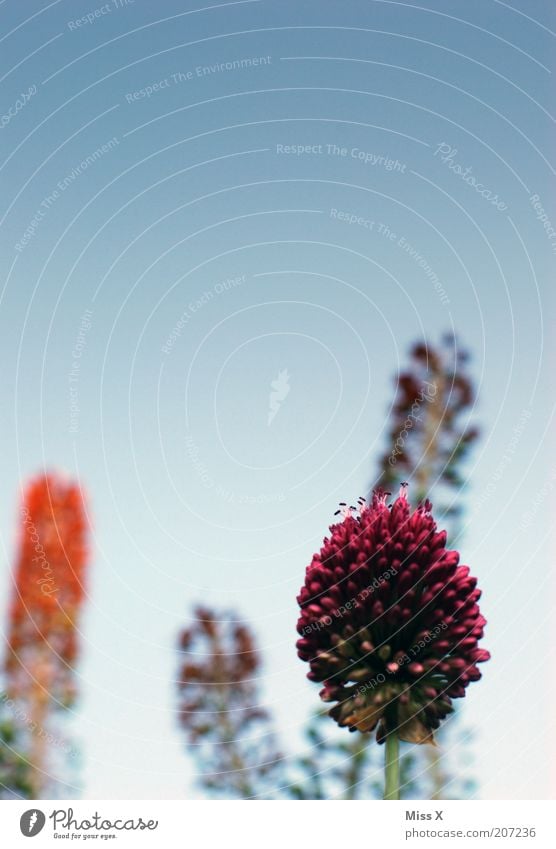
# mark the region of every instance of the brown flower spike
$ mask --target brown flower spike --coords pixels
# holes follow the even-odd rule
[[[464,697],[467,685],[482,676],[476,664],[489,659],[489,653],[477,646],[486,623],[477,604],[481,594],[467,566],[459,565],[459,552],[446,549],[446,532],[438,532],[428,500],[411,511],[407,498],[407,484],[402,484],[399,496],[390,508],[386,503],[388,494],[377,489],[369,507],[361,498],[358,509],[342,505],[343,520],[330,527],[330,536],[307,569],[305,582],[297,599],[302,610],[297,627],[300,638],[297,643],[299,657],[310,664],[309,680],[324,682],[321,699],[336,703],[329,712],[340,726],[347,726],[351,731],[376,732],[379,743],[391,732],[411,743],[433,743],[433,732],[452,709],[452,698]]]

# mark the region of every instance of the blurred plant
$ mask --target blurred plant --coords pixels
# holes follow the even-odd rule
[[[404,479],[410,481],[417,500],[424,500],[434,486],[437,510],[443,521],[447,519],[457,520],[463,510],[459,492],[466,482],[462,466],[473,444],[479,437],[479,430],[468,422],[476,399],[473,383],[465,368],[469,356],[467,351],[458,348],[456,336],[445,335],[437,349],[424,342],[416,343],[411,349],[409,367],[398,376],[396,396],[391,410],[387,450],[381,459],[375,484],[387,489]],[[455,524],[452,520],[450,538],[455,536]]]
[[[306,752],[290,760],[289,765],[292,775],[287,789],[289,797],[307,800],[313,799],[322,800],[332,799],[355,800],[381,799],[383,792],[383,766],[379,751],[370,745],[373,737],[364,733],[353,733],[346,738],[346,734],[331,726],[328,711],[319,710],[310,717],[303,733],[308,747]],[[404,754],[400,761],[400,799],[413,799],[417,790],[414,755],[411,751]]]
[[[286,790],[291,798],[306,800],[327,800],[331,799],[358,800],[378,799],[382,797],[383,788],[381,760],[373,756],[371,735],[358,733],[347,736],[331,725],[327,711],[318,710],[308,721],[304,733],[308,751],[288,761],[292,776]],[[402,798],[411,798],[415,785],[413,774],[414,756],[409,752],[400,762],[400,782]]]
[[[0,799],[16,799],[20,798],[27,799],[31,797],[32,788],[29,782],[29,773],[28,762],[20,753],[22,743],[18,736],[18,727],[8,716],[4,706],[7,700],[6,694],[2,693],[0,697]]]
[[[340,798],[345,800],[366,799],[380,796],[381,786],[379,774],[373,775],[371,769],[367,769],[363,775],[359,770],[359,765],[362,760],[368,763],[366,748],[369,739],[367,735],[359,735],[346,739],[344,734],[335,734],[335,729],[330,727],[327,711],[318,710],[312,715],[307,723],[304,734],[308,751],[291,761],[296,780],[291,783],[290,793],[294,798],[306,800],[323,800]]]
[[[410,352],[410,365],[397,377],[397,392],[390,415],[388,449],[380,460],[376,484],[388,489],[405,479],[410,481],[415,490],[417,500],[424,500],[433,487],[439,514],[449,530],[448,541],[461,543],[461,522],[464,503],[459,494],[466,483],[463,466],[473,446],[479,438],[479,431],[469,420],[475,405],[476,395],[472,379],[466,369],[470,354],[458,346],[457,337],[447,333],[436,348],[425,342],[415,343]],[[449,795],[464,796],[473,789],[470,781],[464,786],[450,776],[446,759],[441,750],[447,747],[444,739],[453,727],[454,716],[449,725],[441,731],[439,748],[424,753],[429,765],[426,771],[431,783],[429,797],[436,800]]]
[[[180,723],[187,734],[188,746],[197,763],[199,782],[211,795],[240,798],[270,798],[280,795],[280,786],[285,783],[282,756],[277,748],[270,715],[262,705],[258,682],[261,665],[260,656],[250,629],[231,613],[219,613],[204,607],[196,607],[192,625],[184,630],[178,643],[182,663],[178,679]]]
[[[84,597],[84,584],[87,559],[85,511],[79,487],[52,473],[34,479],[26,489],[22,508],[18,557],[13,575],[13,587],[9,615],[5,664],[5,688],[8,699],[13,700],[15,717],[24,716],[16,737],[23,742],[23,754],[28,765],[26,782],[31,789],[31,798],[40,798],[47,788],[49,730],[55,715],[74,704],[77,692],[74,670],[78,655],[78,621]]]

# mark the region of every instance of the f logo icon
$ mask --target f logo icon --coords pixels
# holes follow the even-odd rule
[[[20,819],[20,829],[23,835],[29,837],[33,837],[39,834],[45,825],[46,817],[42,811],[36,809],[32,809],[25,812]]]

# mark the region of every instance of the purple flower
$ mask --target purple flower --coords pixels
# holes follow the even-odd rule
[[[327,702],[336,702],[329,713],[340,726],[347,726],[351,731],[376,732],[379,743],[393,731],[403,740],[415,743],[433,742],[433,732],[452,709],[452,699],[464,696],[468,684],[482,677],[477,665],[491,656],[478,646],[486,623],[477,603],[481,593],[467,566],[459,565],[459,552],[446,549],[446,532],[438,532],[428,500],[412,511],[407,500],[407,484],[402,484],[399,496],[389,508],[386,493],[376,490],[370,507],[361,498],[358,509],[342,505],[343,520],[330,527],[330,535],[307,569],[305,582],[298,597],[301,612],[297,627],[300,638],[297,643],[299,657],[310,664],[308,679],[325,683],[320,697]]]

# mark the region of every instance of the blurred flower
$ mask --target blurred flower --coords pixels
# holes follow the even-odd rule
[[[49,474],[34,479],[26,489],[21,514],[19,549],[13,576],[13,588],[8,620],[7,648],[4,666],[6,695],[14,704],[14,715],[23,717],[19,733],[29,773],[28,779],[32,798],[42,798],[48,774],[48,744],[53,713],[69,706],[75,701],[77,690],[74,669],[78,654],[78,622],[85,591],[84,584],[87,561],[86,522],[83,500],[79,487],[57,475]]]
[[[20,530],[19,553],[13,577],[14,589],[9,613],[7,670],[10,692],[17,694],[21,688],[26,689],[26,680],[32,667],[34,675],[45,684],[44,676],[49,679],[48,692],[68,705],[75,697],[71,671],[78,652],[76,625],[84,594],[84,584],[87,553],[85,537],[86,523],[80,487],[52,474],[39,477],[30,483],[25,493]],[[37,665],[36,658],[39,653],[42,659]]]
[[[408,367],[398,375],[396,382],[397,390],[394,402],[389,412],[388,431],[388,450],[379,461],[379,484],[387,488],[404,477],[415,485],[417,497],[423,500],[431,486],[443,490],[442,514],[456,518],[461,507],[460,503],[454,503],[453,490],[459,491],[465,482],[464,463],[479,435],[479,430],[469,422],[476,400],[474,385],[466,367],[470,355],[459,344],[455,336],[446,334],[436,347],[424,342],[417,342],[412,346]]]
[[[250,629],[233,615],[199,606],[195,609],[193,623],[180,635],[180,654],[182,661],[178,683],[180,696],[179,715],[181,724],[187,733],[189,747],[199,766],[200,783],[212,794],[243,798],[273,796],[282,783],[283,756],[277,751],[272,720],[268,712],[260,703],[259,681],[261,661],[254,637]]]
[[[477,664],[490,658],[488,652],[478,647],[485,623],[477,604],[481,594],[467,566],[459,566],[459,552],[446,550],[446,532],[438,533],[428,500],[412,512],[406,497],[407,484],[402,485],[399,496],[390,509],[386,504],[387,493],[376,490],[369,508],[361,498],[358,510],[343,505],[343,520],[332,526],[319,554],[314,556],[298,599],[302,611],[297,628],[300,638],[297,643],[299,657],[310,664],[309,679],[325,683],[320,698],[336,704],[329,713],[340,725],[368,733],[377,729],[377,738],[381,743],[389,733],[396,733],[401,740],[417,743],[433,742],[433,732],[452,709],[452,699],[464,696],[467,685],[481,677]]]

